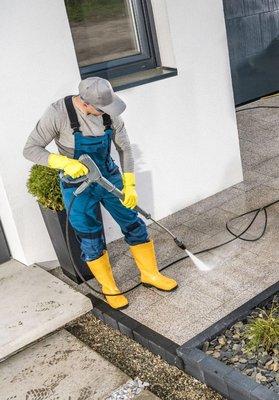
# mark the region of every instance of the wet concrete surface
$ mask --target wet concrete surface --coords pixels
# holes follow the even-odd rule
[[[278,281],[279,275],[279,203],[268,209],[268,226],[265,236],[257,242],[249,242],[237,240],[218,249],[210,251],[200,256],[201,260],[214,266],[211,272],[200,272],[188,258],[173,265],[163,272],[178,281],[179,287],[174,293],[166,293],[153,289],[139,288],[127,296],[131,305],[123,312],[181,345],[182,344],[269,286]],[[199,251],[231,239],[232,235],[226,231],[225,224],[227,220],[244,212],[279,199],[279,110],[258,109],[237,114],[241,153],[244,175],[244,181],[165,218],[162,222],[171,227],[173,232],[181,237],[187,244],[192,252]],[[111,258],[117,280],[124,289],[139,279],[136,267],[123,240],[119,240],[116,245],[122,249],[120,257]],[[155,244],[159,265],[165,265],[167,260],[182,257],[183,253],[164,232],[160,232],[158,228],[151,225],[150,232]],[[245,238],[252,238],[258,235],[263,228],[264,218],[261,214],[251,229],[245,234]],[[273,97],[255,102],[246,107],[261,105],[279,105],[279,97]],[[252,216],[241,218],[233,223],[234,230],[238,233],[248,224]]]

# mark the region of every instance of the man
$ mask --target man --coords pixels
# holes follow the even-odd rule
[[[146,285],[151,285],[161,290],[170,291],[177,287],[176,281],[163,275],[158,271],[153,241],[149,239],[146,226],[144,222],[133,209],[137,204],[137,195],[135,187],[134,162],[130,144],[123,121],[119,115],[125,110],[126,105],[114,92],[108,80],[97,77],[92,77],[81,81],[79,85],[79,95],[62,98],[50,105],[29,136],[23,151],[24,157],[35,163],[60,170],[74,179],[89,173],[86,167],[77,160],[81,154],[88,154],[95,162],[103,175],[119,189],[123,191],[125,196],[123,202],[97,184],[93,184],[76,198],[70,213],[70,223],[80,239],[81,257],[85,261],[97,280],[101,284],[103,293],[108,294],[116,294],[120,293],[113,276],[108,255],[102,233],[103,229],[102,222],[98,219],[97,206],[99,202],[108,210],[120,227],[141,274],[141,282]],[[66,210],[68,210],[72,195],[78,184],[73,182],[67,184],[60,178],[60,187]],[[107,301],[113,308],[120,309],[128,306],[128,299],[122,294],[118,296],[105,296]],[[111,142],[112,140],[119,154],[123,177],[120,173],[119,169],[110,155]],[[45,148],[54,139],[60,154],[49,153]]]

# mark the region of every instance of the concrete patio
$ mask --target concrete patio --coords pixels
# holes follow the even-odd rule
[[[131,305],[123,312],[177,343],[182,344],[269,286],[278,281],[279,275],[279,218],[278,214],[279,203],[268,209],[268,226],[265,236],[257,242],[248,242],[237,240],[218,249],[206,253],[200,256],[202,260],[215,266],[211,272],[200,272],[189,259],[183,260],[163,271],[178,281],[179,287],[174,293],[166,293],[153,289],[148,289],[141,286],[127,295]],[[229,219],[249,210],[262,206],[279,198],[279,144],[278,129],[279,113],[276,109],[267,111],[262,109],[237,114],[244,177],[244,181],[165,218],[160,221],[184,240],[190,250],[195,252],[218,244],[233,238],[225,229],[225,222]],[[122,290],[129,288],[138,282],[138,273],[125,242],[121,239],[108,245],[115,276]],[[168,236],[153,224],[150,228],[150,235],[154,240],[160,267],[182,257],[184,252],[180,250]],[[263,216],[261,212],[253,226],[244,237],[252,238],[260,232],[263,226]],[[233,224],[235,231],[240,232],[242,227],[246,227],[252,216],[237,219]],[[279,105],[279,97],[273,97],[252,103],[252,105]]]
[[[34,400],[45,399],[54,400],[58,399],[97,400],[103,399],[110,400],[115,398],[115,393],[121,394],[127,383],[131,381],[129,377],[98,354],[65,330],[62,330],[48,337],[43,339],[5,361],[0,364],[0,372],[1,378],[0,387],[1,399]],[[138,395],[132,396],[138,400],[154,400],[159,399],[146,389],[138,388]]]
[[[77,292],[60,280],[36,266],[28,267],[15,260],[11,260],[0,265],[0,283],[1,297],[6,300],[1,301],[0,310],[1,319],[0,324],[0,362],[15,353],[21,350],[35,341],[49,334],[62,327],[67,323],[89,312],[92,308],[91,302],[88,298]]]

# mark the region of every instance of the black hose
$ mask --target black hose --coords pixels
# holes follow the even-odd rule
[[[267,222],[268,218],[266,209],[275,204],[279,203],[279,199],[264,206],[244,213],[229,220],[226,224],[226,228],[230,234],[234,236],[233,238],[227,241],[217,245],[202,250],[193,254],[198,255],[204,253],[208,251],[214,250],[232,242],[237,239],[254,242],[260,239],[264,234],[266,230],[267,226]],[[74,267],[75,271],[79,277],[90,289],[99,294],[107,296],[115,296],[128,293],[141,285],[141,282],[122,292],[115,294],[107,294],[99,291],[94,288],[86,281],[76,265],[73,258],[70,245],[69,238],[69,217],[71,210],[73,204],[76,197],[73,195],[68,209],[66,223],[66,240],[69,251],[70,258]],[[263,229],[261,233],[258,237],[251,239],[244,238],[242,237],[249,229],[253,224],[260,213],[260,212],[264,212],[265,220]],[[230,222],[231,222],[246,215],[253,214],[251,213],[255,213],[251,221],[245,229],[241,233],[237,234],[233,232],[229,226]],[[188,254],[168,264],[160,269],[159,271],[162,271],[176,263],[181,261],[181,260],[189,258]]]
[[[233,238],[227,241],[217,245],[199,251],[192,254],[198,255],[221,247],[238,239],[246,241],[254,242],[262,238],[266,231],[268,218],[266,209],[279,202],[279,200],[276,200],[262,207],[257,208],[244,213],[230,219],[226,224],[226,228],[230,234],[234,236]],[[92,290],[96,293],[107,296],[117,296],[128,293],[140,286],[143,283],[139,283],[124,291],[116,294],[109,294],[99,291],[94,288],[86,281],[76,265],[73,258],[69,238],[69,218],[70,214],[75,198],[76,198],[73,193],[67,212],[66,225],[66,239],[67,245],[69,252],[70,258],[73,265],[75,271],[83,283],[84,283]],[[250,229],[253,224],[260,213],[260,212],[264,212],[265,221],[263,229],[261,233],[258,237],[251,239],[241,237]],[[253,214],[251,213],[255,213],[251,221],[245,229],[241,233],[237,234],[233,232],[229,226],[230,222],[231,222],[246,215]],[[190,257],[188,255],[184,255],[184,256],[162,267],[159,271],[162,271],[175,264]],[[236,112],[240,112],[260,108],[279,108],[279,107],[275,106],[258,106],[242,109],[236,110]]]

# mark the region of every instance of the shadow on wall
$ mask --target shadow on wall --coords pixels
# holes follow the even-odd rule
[[[138,194],[139,202],[139,206],[140,206],[152,215],[154,214],[154,201],[152,180],[152,176],[151,171],[145,171],[144,168],[145,163],[143,159],[143,154],[139,147],[135,144],[131,144],[135,164],[136,182],[136,189]],[[104,227],[107,243],[118,239],[123,236],[119,226],[106,209],[102,205],[101,207]],[[113,150],[113,157],[118,165],[120,165],[118,154]],[[147,226],[150,222],[143,217],[141,218],[146,222]]]
[[[153,216],[155,211],[154,202],[154,194],[152,180],[152,172],[144,169],[145,163],[143,157],[143,153],[137,144],[133,144],[131,145],[135,163],[136,182],[136,186],[138,195],[138,202],[139,206],[143,208],[144,210],[148,212]]]

